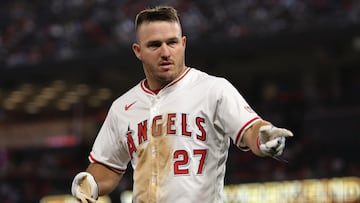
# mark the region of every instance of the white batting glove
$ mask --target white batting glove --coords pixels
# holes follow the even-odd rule
[[[278,128],[274,126],[270,125],[264,125],[266,126],[261,126],[259,129],[258,146],[262,153],[268,156],[272,157],[276,157],[281,155],[282,154],[285,147],[285,138],[288,137],[292,137],[293,133],[290,131],[286,129],[282,128]]]
[[[96,201],[98,197],[98,187],[96,182],[94,178],[90,173],[86,172],[79,172],[74,178],[72,185],[71,191],[73,196],[77,198],[81,203],[96,203]]]

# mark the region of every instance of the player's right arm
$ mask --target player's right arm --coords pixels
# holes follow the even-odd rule
[[[71,191],[73,195],[82,202],[94,202],[99,196],[106,195],[112,192],[122,178],[125,172],[130,159],[127,142],[127,133],[129,126],[129,120],[127,116],[124,116],[125,112],[124,107],[128,100],[123,101],[122,96],[112,103],[104,122],[97,135],[88,158],[89,158],[90,163],[87,170],[76,175],[73,181]],[[136,99],[131,98],[130,101],[134,101]],[[81,199],[83,196],[85,200]]]
[[[99,196],[104,195],[106,195],[113,191],[118,184],[124,174],[117,172],[114,170],[102,164],[96,163],[97,162],[93,163],[92,163],[88,166],[87,171],[88,172],[93,175],[98,187]]]
[[[72,185],[72,193],[80,202],[84,203],[90,202],[94,203],[99,196],[106,195],[113,191],[118,184],[121,179],[123,174],[116,171],[102,164],[94,162],[90,164],[85,172],[81,172],[75,176]]]

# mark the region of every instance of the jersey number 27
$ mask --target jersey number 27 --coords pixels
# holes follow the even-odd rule
[[[190,162],[189,152],[185,150],[176,150],[173,155],[174,161],[175,159],[174,166],[174,174],[177,175],[187,175],[189,174]],[[204,165],[207,151],[204,149],[194,149],[192,154],[190,156],[199,160],[198,163],[196,175],[201,175],[203,172]]]

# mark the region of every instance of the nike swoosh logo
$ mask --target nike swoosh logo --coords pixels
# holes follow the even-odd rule
[[[125,111],[127,111],[138,101],[134,101],[133,103],[125,105]]]

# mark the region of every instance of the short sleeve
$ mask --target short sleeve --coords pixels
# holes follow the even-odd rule
[[[216,108],[215,125],[222,130],[225,135],[231,137],[235,145],[241,149],[246,150],[244,145],[241,141],[245,131],[256,122],[261,119],[260,118],[257,113],[251,108],[247,102],[239,92],[230,82],[225,79],[221,78],[217,83],[214,88],[215,89],[214,93],[217,100]]]
[[[93,145],[92,150],[89,156],[89,160],[92,162],[98,162],[105,165],[110,167],[120,172],[124,172],[126,170],[130,157],[127,149],[126,132],[126,126],[122,126],[124,122],[121,122],[119,118],[116,114],[113,106],[110,110],[97,136]]]

